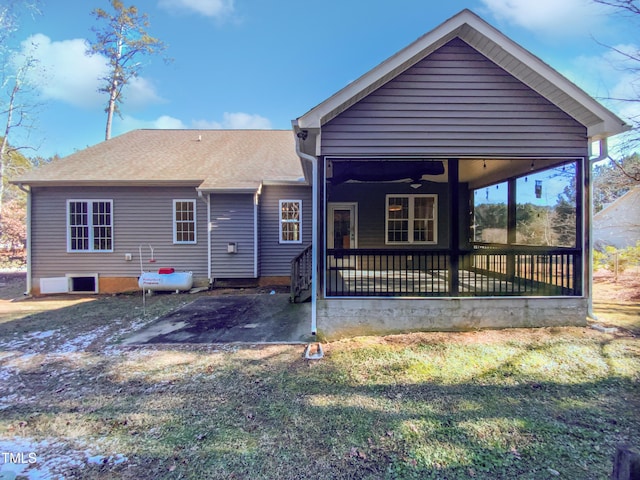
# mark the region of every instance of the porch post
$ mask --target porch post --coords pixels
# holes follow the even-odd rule
[[[507,220],[507,241],[508,245],[514,245],[516,242],[516,227],[517,229],[516,213],[517,195],[516,191],[517,179],[512,177],[508,182]],[[507,254],[506,263],[506,272],[508,282],[513,282],[515,275],[515,254],[511,252]]]
[[[450,246],[450,256],[448,282],[449,292],[450,296],[459,296],[459,266],[460,244],[460,225],[459,178],[459,160],[457,159],[448,159],[449,206]]]
[[[576,295],[585,295],[584,286],[590,282],[583,282],[585,274],[585,265],[589,265],[588,261],[584,262],[585,256],[588,260],[592,243],[592,239],[585,229],[585,224],[588,229],[593,214],[591,210],[592,206],[591,192],[590,187],[592,181],[591,174],[591,166],[588,159],[580,159],[576,164],[575,180],[576,184],[576,236],[575,247],[581,251],[575,256],[575,265],[573,265],[573,290]],[[590,277],[593,272],[589,272]]]

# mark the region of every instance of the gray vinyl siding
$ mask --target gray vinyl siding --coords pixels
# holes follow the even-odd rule
[[[322,155],[394,155],[415,154],[439,156],[511,156],[582,157],[587,155],[586,128],[543,97],[489,60],[460,39],[454,39],[345,111],[322,126]]]
[[[256,277],[254,256],[256,235],[254,217],[254,194],[212,194],[210,198],[211,204],[211,244],[212,274],[215,279],[252,278]],[[237,253],[228,253],[228,243],[237,243]]]
[[[308,186],[264,186],[260,200],[260,275],[264,277],[273,276],[290,276],[291,260],[312,242],[312,189]],[[280,219],[279,200],[302,200],[302,244],[279,244],[279,225]]]
[[[194,187],[187,188],[117,187],[113,188],[99,187],[33,187],[32,191],[32,234],[31,238],[32,278],[60,277],[68,273],[97,273],[101,276],[114,277],[138,277],[141,271],[139,250],[142,246],[143,270],[155,271],[160,267],[172,267],[179,271],[193,271],[194,280],[207,278],[207,237],[206,204],[200,200]],[[67,224],[66,211],[68,199],[85,200],[113,200],[113,252],[67,252]],[[197,244],[173,245],[173,199],[196,199],[196,212]],[[153,246],[156,263],[149,263],[151,252],[148,245]],[[126,261],[124,256],[128,253],[132,255],[132,261]]]

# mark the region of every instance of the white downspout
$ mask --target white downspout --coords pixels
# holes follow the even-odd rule
[[[26,282],[26,288],[25,295],[31,294],[32,288],[32,280],[31,276],[32,272],[32,232],[31,224],[32,210],[32,197],[30,188],[26,188],[21,184],[17,184],[19,189],[26,193],[27,197],[27,209],[26,228],[27,238],[26,261],[27,265]]]
[[[607,138],[604,138],[599,141],[600,149],[599,155],[594,158],[589,157],[589,186],[588,190],[590,203],[589,207],[588,230],[589,247],[588,252],[589,263],[588,288],[588,301],[587,316],[594,320],[599,320],[593,311],[593,215],[593,166],[595,163],[609,158]]]
[[[254,223],[253,227],[254,237],[254,246],[253,244],[254,252],[254,278],[258,279],[258,265],[259,257],[258,252],[259,248],[258,229],[258,204],[260,192],[260,188],[259,191],[254,194],[254,203],[253,207]]]
[[[213,285],[212,271],[211,242],[212,242],[211,235],[211,216],[210,193],[203,194],[202,190],[198,190],[198,194],[201,199],[206,203],[207,207],[207,225],[206,229],[207,233],[207,274],[209,283],[209,287]]]
[[[317,169],[318,165],[317,158],[302,152],[300,146],[300,142],[301,138],[296,135],[295,138],[296,152],[299,157],[311,162],[312,168],[312,271],[311,294],[311,332],[314,337],[317,333],[317,276],[318,254],[318,230],[317,226],[318,218],[318,174]]]

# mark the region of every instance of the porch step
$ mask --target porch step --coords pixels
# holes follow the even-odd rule
[[[292,298],[292,302],[295,303],[303,303],[309,301],[311,297],[311,293],[310,289],[306,289],[299,292],[296,296]]]

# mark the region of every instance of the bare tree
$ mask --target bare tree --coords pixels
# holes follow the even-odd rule
[[[39,63],[31,53],[21,56],[11,49],[10,40],[18,28],[18,9],[38,13],[37,1],[25,1],[15,0],[6,3],[0,7],[0,119],[2,127],[2,137],[0,143],[0,220],[2,216],[2,209],[5,193],[6,173],[11,164],[13,153],[21,149],[31,147],[12,145],[13,132],[17,129],[31,128],[35,117],[34,112],[38,105],[33,96],[35,89],[28,81],[28,75]]]
[[[640,105],[640,51],[638,45],[635,45],[635,51],[604,44],[597,42],[601,45],[616,53],[620,60],[613,67],[631,76],[629,94],[622,96],[613,96],[605,99],[624,104],[633,104]],[[608,7],[618,14],[640,25],[640,0],[593,0],[593,2]],[[629,156],[640,149],[640,114],[632,113],[628,119],[632,126],[631,131],[626,134],[622,142],[621,149],[624,155]],[[640,171],[626,168],[624,162],[611,159],[612,163],[625,175],[636,182],[640,182]],[[631,39],[632,43],[638,39]]]
[[[113,13],[97,8],[92,11],[93,16],[100,22],[107,22],[101,27],[93,27],[96,38],[94,42],[90,42],[90,47],[87,53],[91,55],[98,54],[105,56],[109,62],[109,71],[102,79],[105,85],[98,90],[109,95],[106,108],[107,118],[105,133],[105,140],[110,139],[111,135],[112,122],[114,113],[119,113],[119,106],[123,101],[123,88],[133,78],[137,76],[143,65],[139,60],[141,56],[157,54],[166,48],[165,44],[160,40],[151,36],[146,32],[149,25],[147,14],[140,14],[136,6],[126,7],[121,0],[109,0]]]

